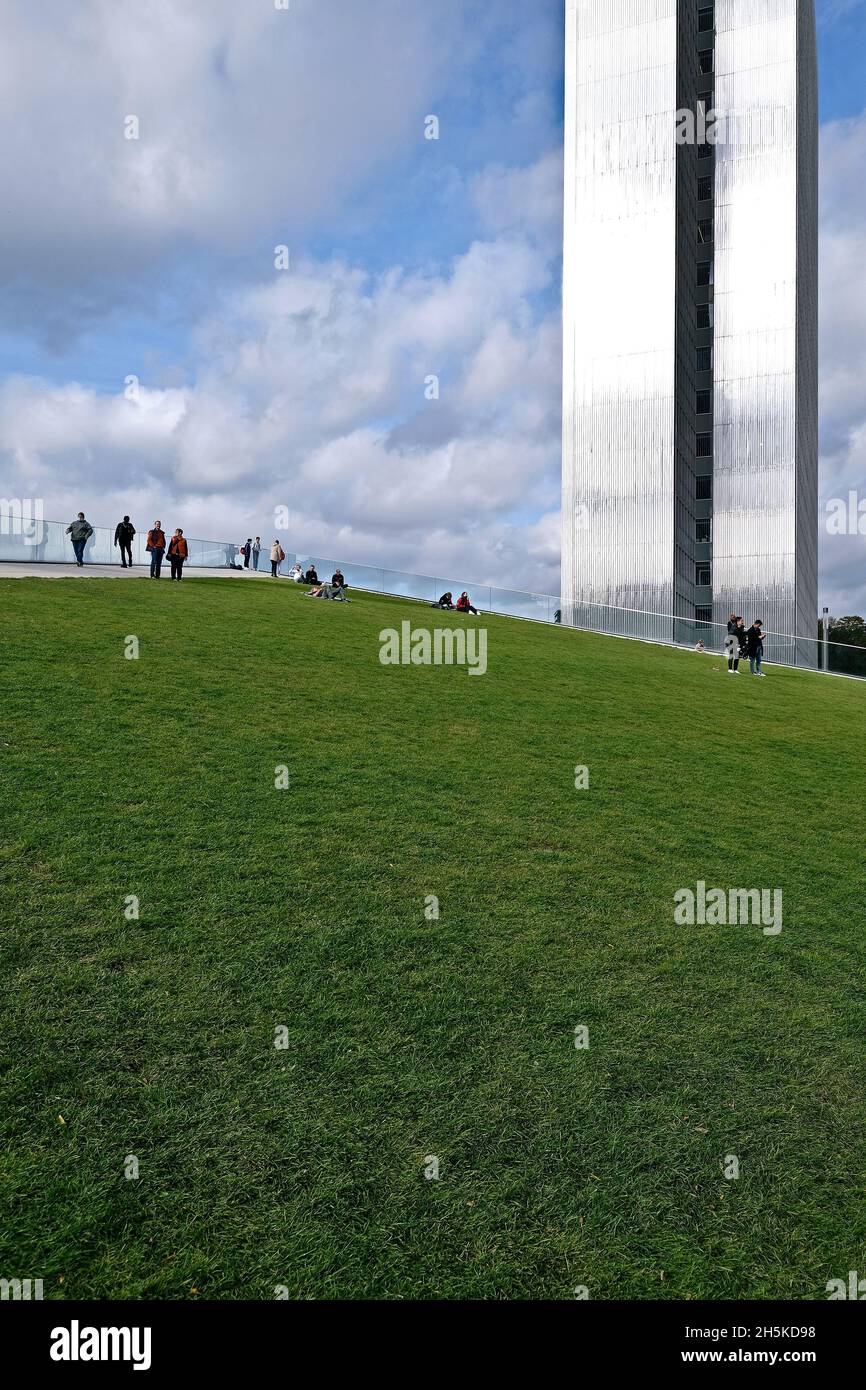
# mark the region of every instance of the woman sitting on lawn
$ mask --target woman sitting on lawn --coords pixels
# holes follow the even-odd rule
[[[478,610],[472,605],[467,592],[463,591],[458,600],[456,606],[456,610],[462,613],[466,613],[470,612],[475,615],[478,615]]]

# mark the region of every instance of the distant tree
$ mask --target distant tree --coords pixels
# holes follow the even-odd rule
[[[828,669],[832,672],[866,677],[866,620],[860,616],[850,615],[839,619],[831,617],[829,621],[829,640],[831,644],[828,654]],[[854,647],[863,651],[854,651]]]
[[[837,619],[831,617],[830,621],[829,640],[833,642],[857,646],[866,647],[866,620],[859,616],[848,616]]]

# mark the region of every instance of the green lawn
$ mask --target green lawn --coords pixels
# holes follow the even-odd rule
[[[486,677],[456,667],[388,668],[378,662],[380,628],[455,621],[421,606],[359,594],[350,606],[308,601],[286,582],[190,579],[182,584],[90,579],[0,581],[3,700],[3,1071],[0,1275],[44,1279],[46,1298],[270,1299],[281,1285],[295,1298],[569,1298],[583,1285],[593,1299],[824,1298],[827,1279],[866,1272],[864,949],[865,685],[770,667],[766,680],[727,677],[718,658],[490,618]],[[785,930],[771,938],[757,926],[676,926],[673,893],[697,884],[783,889]],[[575,765],[590,767],[590,789],[575,790]],[[139,660],[124,659],[125,636],[140,638]],[[727,1154],[739,1157],[739,1180],[722,1175]],[[439,921],[424,918],[428,894],[440,898]],[[139,920],[123,916],[128,894],[140,897]],[[275,790],[275,768],[286,764],[292,785]],[[589,1050],[575,1049],[577,1026],[589,1027]],[[124,1177],[127,1155],[138,1157],[139,1180]],[[424,1177],[429,1155],[439,1158],[439,1180]]]

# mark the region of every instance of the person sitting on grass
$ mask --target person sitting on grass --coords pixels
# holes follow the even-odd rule
[[[304,578],[302,568],[299,562],[295,562],[289,573],[289,579],[296,583],[302,583]]]
[[[339,566],[332,575],[331,586],[336,591],[342,591],[348,588],[345,578]]]
[[[314,564],[312,562],[304,575],[303,580],[304,584],[317,585],[320,583]]]
[[[453,599],[451,591],[448,591],[441,596],[437,602],[431,605],[432,607],[451,611],[454,607]]]
[[[472,605],[467,592],[463,591],[458,600],[456,606],[456,610],[461,613],[471,613],[477,616],[479,611]]]

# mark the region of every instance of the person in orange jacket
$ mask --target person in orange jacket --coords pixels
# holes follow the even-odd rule
[[[169,543],[168,552],[171,568],[171,580],[181,582],[184,562],[188,556],[188,545],[181,528],[177,528]]]
[[[147,535],[146,549],[151,555],[150,577],[160,579],[161,566],[166,546],[166,539],[165,534],[161,527],[161,523],[158,519]]]

